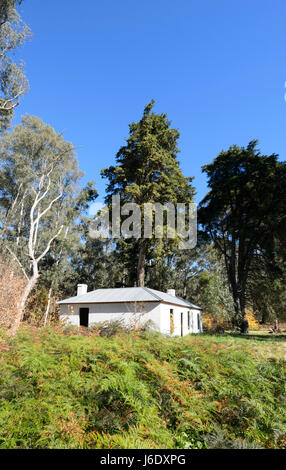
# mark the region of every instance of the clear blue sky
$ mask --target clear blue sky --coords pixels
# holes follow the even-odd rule
[[[78,147],[79,166],[85,173],[84,181],[95,180],[102,201],[106,182],[100,178],[100,169],[114,163],[116,153],[128,135],[128,123],[139,119],[146,104],[153,98],[156,102],[155,111],[167,113],[172,123],[180,132],[181,166],[185,176],[194,176],[198,202],[207,191],[206,178],[201,173],[201,166],[211,161],[219,152],[233,144],[246,145],[250,139],[259,138],[261,150],[266,153],[279,153],[281,159],[285,161],[286,103],[284,99],[286,75],[286,0],[146,0],[142,1],[126,0],[47,0],[25,0],[20,9],[22,15],[33,31],[33,39],[21,50],[20,55],[26,63],[26,70],[30,83],[30,91],[16,111],[15,123],[26,112],[40,117],[59,131],[65,130],[65,137]]]

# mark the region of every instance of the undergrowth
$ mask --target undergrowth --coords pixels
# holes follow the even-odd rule
[[[7,338],[3,331],[0,336],[0,448],[231,448],[286,448],[285,361],[279,347],[283,344],[273,339],[265,341],[227,335],[190,335],[184,338],[167,338],[157,333],[119,333],[111,337],[92,335],[65,334],[52,328],[42,329],[22,328],[14,339]]]

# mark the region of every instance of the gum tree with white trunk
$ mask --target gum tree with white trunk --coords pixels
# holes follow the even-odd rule
[[[18,264],[27,282],[20,301],[17,315],[11,330],[12,336],[16,332],[21,322],[27,298],[38,281],[41,271],[41,266],[55,241],[64,236],[66,223],[70,218],[70,213],[74,211],[75,195],[79,180],[82,174],[79,169],[72,144],[64,140],[62,134],[57,134],[51,126],[47,125],[39,118],[26,115],[10,134],[5,133],[0,144],[0,220],[1,250],[2,256],[8,256]]]

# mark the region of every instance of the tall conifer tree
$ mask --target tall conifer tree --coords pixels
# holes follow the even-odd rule
[[[122,146],[116,156],[116,166],[112,166],[102,171],[103,176],[109,180],[106,202],[110,204],[113,195],[120,194],[122,202],[135,202],[142,208],[144,203],[189,203],[193,201],[194,189],[191,184],[192,178],[186,178],[181,171],[177,157],[179,151],[177,145],[179,137],[178,129],[171,128],[171,123],[168,119],[166,114],[156,114],[153,110],[154,102],[153,100],[145,107],[143,115],[139,122],[134,122],[129,125],[129,136],[126,141],[126,145]],[[155,238],[145,239],[142,234],[133,241],[137,246],[138,257],[137,262],[137,285],[144,287],[146,258],[150,256],[156,242]],[[161,242],[161,251],[168,249],[168,244]]]

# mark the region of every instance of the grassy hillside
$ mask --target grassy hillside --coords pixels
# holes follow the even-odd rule
[[[253,447],[286,448],[285,365],[285,339],[259,337],[255,339],[230,336],[193,335],[183,338],[165,338],[159,334],[119,334],[110,338],[93,335],[87,336],[61,333],[52,329],[34,330],[23,328],[13,341],[0,334],[0,448],[212,448],[216,447],[233,448]]]

